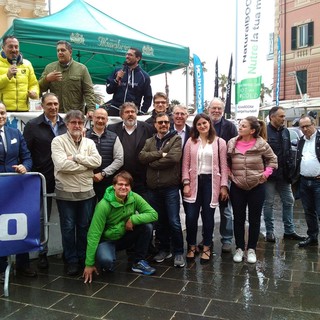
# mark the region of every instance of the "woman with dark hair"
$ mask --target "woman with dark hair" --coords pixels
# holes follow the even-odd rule
[[[262,121],[253,116],[249,116],[241,121],[239,127],[239,135],[229,140],[227,150],[228,164],[230,171],[231,186],[230,191],[230,198],[233,209],[234,221],[234,233],[236,245],[236,251],[233,257],[233,262],[240,262],[243,260],[245,248],[245,232],[246,208],[248,208],[249,233],[247,247],[247,263],[256,263],[256,255],[255,251],[258,240],[260,229],[260,221],[262,209],[265,197],[265,183],[273,170],[277,168],[277,158],[272,149],[266,141],[266,124]]]
[[[195,116],[190,138],[186,142],[183,156],[182,169],[183,198],[186,215],[187,241],[188,245],[187,260],[192,261],[195,257],[199,214],[201,209],[201,214],[203,225],[203,250],[200,261],[204,263],[208,262],[212,255],[212,250],[211,246],[212,242],[214,226],[214,215],[215,209],[219,204],[219,198],[222,200],[227,200],[228,196],[227,180],[228,182],[226,155],[226,144],[224,140],[217,137],[213,126],[211,120],[208,115],[202,113]]]

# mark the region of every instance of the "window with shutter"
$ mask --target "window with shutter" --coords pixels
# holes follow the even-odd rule
[[[291,50],[296,50],[296,49],[308,47],[313,46],[314,42],[314,22],[310,22],[310,23],[303,24],[298,26],[295,26],[291,28]]]

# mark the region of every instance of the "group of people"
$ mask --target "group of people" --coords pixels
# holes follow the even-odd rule
[[[132,110],[123,114],[129,134],[122,135],[125,140],[124,144],[131,150],[136,149],[125,159],[122,144],[116,134],[106,129],[108,114],[104,109],[96,110],[97,101],[93,88],[91,77],[86,66],[72,59],[72,45],[68,41],[59,40],[56,47],[58,60],[47,65],[38,81],[31,63],[20,53],[19,40],[14,36],[7,36],[2,39],[2,48],[0,58],[0,72],[1,124],[2,128],[0,145],[1,153],[0,172],[13,172],[24,173],[28,171],[36,171],[45,175],[48,194],[55,193],[59,211],[64,248],[64,258],[67,263],[67,273],[72,274],[78,272],[79,266],[84,264],[85,257],[86,235],[96,201],[101,199],[107,186],[111,185],[114,173],[118,172],[120,167],[133,167],[137,160],[137,153],[142,149],[145,139],[153,134],[152,126],[137,125],[132,119],[136,119],[136,105],[143,101],[143,110],[147,110],[151,104],[152,96],[149,76],[137,65],[142,57],[140,50],[131,47],[126,54],[126,69],[118,76],[116,71],[114,77],[119,77],[119,81],[110,87],[107,80],[107,91],[113,93],[112,105],[119,106],[128,101],[134,101]],[[28,100],[40,98],[43,111],[42,115],[27,122],[22,136],[18,130],[5,126],[7,112],[25,112],[29,110]],[[16,255],[16,269],[24,276],[36,276],[36,272],[30,268],[28,252]],[[144,181],[142,165],[134,169],[136,188],[144,192],[144,185],[138,181]],[[48,268],[47,254],[48,248],[46,244],[39,253],[38,268]],[[85,118],[93,121],[93,128],[85,132],[89,139],[82,137]],[[59,148],[63,149],[68,156],[74,151],[72,159],[62,160],[63,156]],[[48,216],[50,219],[52,198],[48,196],[47,207]],[[1,257],[0,272],[6,267],[6,257]],[[13,146],[9,142],[12,134],[18,143]],[[58,112],[67,113],[63,121]],[[61,141],[52,143],[53,139],[58,136]],[[51,157],[51,147],[57,148],[52,151],[56,157]],[[79,181],[71,179],[73,172]],[[93,171],[93,189],[91,181],[91,171]],[[73,236],[76,231],[78,242]],[[79,208],[81,215],[75,215]],[[80,154],[85,151],[84,159]],[[82,132],[80,139],[78,133]]]
[[[186,122],[189,114],[186,106],[176,105],[171,112],[166,93],[158,92],[152,96],[149,76],[137,65],[143,56],[138,49],[130,48],[126,55],[126,62],[123,68],[117,68],[107,81],[107,92],[115,95],[106,108],[96,108],[91,79],[86,67],[72,60],[72,46],[64,40],[57,43],[58,61],[50,64],[46,67],[38,83],[31,65],[20,53],[18,40],[14,37],[5,37],[0,58],[0,92],[3,100],[0,104],[0,172],[15,172],[23,174],[28,171],[41,172],[46,177],[47,191],[55,194],[60,220],[63,252],[67,275],[78,275],[81,269],[86,282],[92,282],[94,272],[115,270],[116,251],[127,248],[133,249],[131,271],[151,275],[156,270],[145,261],[154,237],[158,243],[158,251],[152,259],[159,264],[173,256],[173,266],[182,268],[200,253],[200,263],[207,263],[213,256],[214,211],[219,206],[222,252],[232,253],[233,236],[235,240],[234,262],[241,262],[246,257],[248,263],[255,263],[262,212],[266,226],[266,241],[275,242],[273,207],[275,193],[279,192],[283,206],[284,239],[299,240],[300,247],[318,244],[318,195],[320,176],[319,134],[311,117],[305,116],[300,119],[300,127],[305,136],[299,141],[296,158],[292,150],[288,131],[284,126],[284,110],[280,107],[273,107],[269,112],[270,121],[268,125],[254,117],[242,118],[238,130],[234,124],[223,117],[225,102],[215,97],[209,104],[207,112],[195,115],[191,128]],[[40,91],[43,113],[26,124],[23,135],[17,130],[6,126],[6,111],[28,111],[27,99],[39,96]],[[290,184],[298,172],[301,176],[300,194],[308,226],[308,237],[297,235],[293,221],[294,199]],[[28,253],[21,253],[16,258],[17,271],[26,276],[36,276],[36,272],[30,268]],[[180,216],[180,204],[181,198],[186,216],[186,231],[187,253],[184,253],[184,242]],[[47,244],[39,251],[38,268],[48,268]],[[115,108],[122,121],[108,126],[108,116]],[[138,115],[147,111],[152,102],[154,107],[151,117],[145,121],[136,120]],[[202,242],[198,244],[198,221],[200,214],[202,221]],[[249,225],[247,244],[244,237],[247,213]],[[92,128],[85,130],[85,118],[92,118]],[[6,265],[6,257],[0,257],[0,273]],[[48,198],[48,216],[50,217],[52,201]],[[13,146],[10,142],[13,135],[18,143]],[[63,120],[59,111],[67,114]]]

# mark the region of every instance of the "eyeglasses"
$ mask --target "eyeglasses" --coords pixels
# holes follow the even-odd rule
[[[71,121],[68,123],[74,126],[77,125],[81,126],[85,124],[84,123],[83,121]]]
[[[156,123],[160,125],[165,124],[166,124],[166,125],[170,123],[170,121],[164,120],[159,120],[161,121],[156,121]]]
[[[300,126],[301,131],[302,130],[310,128],[313,124],[307,124],[309,125]]]
[[[186,114],[187,113],[179,112],[175,112],[174,115],[181,116],[185,116]]]
[[[130,184],[121,183],[117,183],[115,184],[119,187],[127,187],[125,188],[130,187]]]
[[[154,104],[158,104],[156,105],[161,104],[165,104],[168,102],[166,101],[155,101]]]

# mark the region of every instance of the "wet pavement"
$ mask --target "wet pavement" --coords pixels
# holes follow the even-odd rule
[[[81,277],[68,277],[65,273],[63,261],[56,256],[50,258],[50,269],[44,272],[39,270],[37,279],[22,278],[12,275],[11,279],[9,297],[0,296],[0,319],[52,319],[67,320],[76,319],[80,320],[91,319],[131,319],[174,320],[221,319],[260,319],[288,319],[303,320],[320,319],[320,270],[319,247],[299,249],[296,241],[282,240],[283,229],[279,211],[276,221],[276,236],[278,241],[274,244],[265,242],[262,235],[257,248],[257,263],[251,266],[245,262],[235,264],[232,260],[232,254],[221,253],[221,245],[218,234],[220,224],[216,223],[214,247],[215,255],[207,265],[201,265],[198,256],[194,263],[188,263],[185,268],[178,269],[173,267],[173,260],[168,260],[160,264],[150,263],[158,269],[153,276],[138,275],[129,270],[125,251],[120,253],[117,267],[115,273],[104,273],[94,278],[93,284],[84,284]],[[302,209],[297,201],[295,208],[295,221],[297,233],[306,234],[306,226]],[[36,260],[31,263],[36,268]]]

